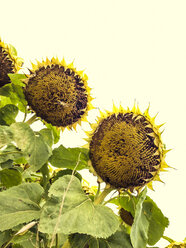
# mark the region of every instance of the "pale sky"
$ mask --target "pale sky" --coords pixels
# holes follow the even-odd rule
[[[186,236],[186,144],[186,116],[185,112],[186,102],[185,96],[186,86],[186,0],[175,1],[169,0],[165,1],[137,0],[130,1],[122,0],[73,0],[69,1],[59,0],[34,0],[30,1],[26,0],[0,0],[0,36],[5,43],[10,43],[16,47],[19,56],[25,59],[24,67],[30,67],[30,61],[35,62],[35,59],[42,60],[42,58],[58,56],[60,60],[64,57],[69,63],[74,60],[75,67],[79,70],[84,69],[89,78],[88,83],[92,89],[92,96],[96,98],[93,103],[98,108],[111,110],[113,100],[118,107],[121,102],[123,108],[132,107],[135,100],[139,105],[140,109],[144,111],[150,103],[150,113],[153,117],[158,112],[157,124],[165,123],[162,139],[168,149],[173,149],[167,154],[166,162],[177,170],[171,170],[167,173],[162,173],[161,177],[165,184],[154,182],[155,192],[148,192],[170,221],[170,225],[165,234],[173,239],[182,241]],[[85,124],[75,132],[63,132],[62,143],[67,146],[79,146],[85,143],[82,137],[84,133],[82,128],[88,128]],[[89,114],[88,119],[91,123],[99,111],[93,109]],[[158,246],[163,247],[169,243],[160,241]]]

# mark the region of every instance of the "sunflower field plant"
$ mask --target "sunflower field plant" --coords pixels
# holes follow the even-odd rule
[[[122,107],[116,108],[114,104],[113,111],[101,112],[95,124],[91,123],[92,130],[87,133],[87,146],[81,147],[65,147],[62,143],[60,137],[65,128],[72,130],[83,121],[87,121],[88,112],[93,109],[91,91],[86,73],[76,70],[73,64],[67,65],[64,60],[60,61],[56,58],[48,59],[33,64],[29,74],[19,74],[18,70],[22,65],[22,60],[15,56],[9,54],[11,49],[0,40],[0,78],[1,82],[0,93],[0,248],[32,248],[37,247],[50,248],[139,248],[154,247],[161,238],[171,240],[163,235],[170,222],[157,205],[148,195],[147,187],[153,189],[152,182],[160,181],[160,173],[170,167],[166,164],[166,150],[161,135],[161,126],[155,125],[155,117],[150,117],[149,108],[143,113],[138,106],[126,110]],[[82,169],[93,173],[92,177],[97,177],[97,184],[91,187],[89,179],[82,177]],[[32,125],[35,121],[40,122],[40,130],[35,130]],[[19,116],[23,117],[21,121],[17,121]],[[115,206],[116,212],[110,205]],[[167,247],[175,247],[171,244]]]

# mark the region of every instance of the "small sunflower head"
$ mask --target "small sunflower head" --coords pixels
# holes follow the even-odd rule
[[[123,222],[124,221],[127,225],[132,226],[134,219],[134,218],[131,213],[124,209],[125,208],[120,208],[119,213],[119,215]]]
[[[8,76],[9,73],[17,73],[21,67],[23,63],[23,59],[17,57],[17,53],[15,48],[12,45],[4,43],[0,37],[0,87],[4,86],[5,84],[10,83],[10,79]]]
[[[68,66],[63,59],[60,63],[58,59],[52,58],[51,62],[47,57],[46,61],[38,62],[37,65],[32,64],[33,69],[29,71],[32,72],[25,81],[26,85],[25,90],[25,96],[31,109],[35,112],[37,116],[41,118],[48,123],[50,123],[54,126],[61,127],[62,129],[66,127],[71,128],[75,128],[77,124],[81,124],[81,121],[86,121],[86,117],[87,113],[92,107],[91,102],[92,98],[90,95],[90,89],[87,84],[88,77],[82,72],[76,71],[72,63]]]
[[[113,112],[101,113],[101,117],[97,120],[97,124],[93,124],[93,129],[89,134],[90,158],[92,166],[97,175],[105,182],[117,188],[122,188],[131,190],[140,188],[147,184],[151,189],[153,180],[160,180],[159,176],[159,172],[168,166],[165,162],[165,155],[167,151],[164,148],[161,138],[161,134],[159,130],[159,126],[155,125],[154,121],[155,117],[153,118],[149,117],[148,108],[143,115],[140,110],[134,106],[132,110],[124,110],[121,106],[118,110],[114,105]]]
[[[173,242],[167,246],[165,247],[168,248],[186,248],[186,239],[182,242]]]

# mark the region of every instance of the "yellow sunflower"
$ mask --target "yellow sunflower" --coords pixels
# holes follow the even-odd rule
[[[24,92],[28,104],[38,117],[42,118],[46,122],[63,129],[66,127],[75,129],[77,124],[81,124],[81,121],[86,121],[87,112],[93,108],[91,101],[93,99],[90,94],[90,89],[87,84],[88,76],[81,71],[78,71],[74,68],[73,63],[67,65],[64,60],[64,59],[60,62],[57,57],[50,60],[46,57],[46,61],[38,62],[37,61],[37,65],[32,64],[32,70],[30,70],[30,74],[25,81],[26,85]]]
[[[17,73],[21,67],[23,63],[23,59],[17,57],[17,53],[15,48],[12,45],[4,43],[0,37],[0,87],[4,86],[5,84],[10,83],[10,79],[8,76],[9,73]]]
[[[98,117],[97,123],[92,125],[92,131],[87,133],[89,137],[90,157],[93,171],[105,182],[116,188],[130,189],[131,190],[140,188],[147,184],[148,187],[152,189],[152,181],[155,180],[161,181],[159,176],[159,172],[165,170],[168,166],[165,161],[165,156],[168,150],[165,149],[161,139],[160,124],[158,127],[155,123],[155,117],[151,119],[148,108],[143,114],[135,104],[132,110],[126,110],[121,107],[119,109],[113,106],[113,112],[107,112],[105,113],[101,112],[101,117]]]

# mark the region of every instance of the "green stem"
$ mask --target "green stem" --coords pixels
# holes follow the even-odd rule
[[[34,122],[38,120],[36,114],[35,114],[27,121],[25,122],[29,125],[30,125]]]
[[[94,199],[97,199],[98,195],[99,197],[100,189],[100,183],[98,181],[98,188]]]
[[[109,199],[110,200],[105,201],[103,205],[105,205],[111,201],[118,198],[118,196],[116,196]]]
[[[102,203],[107,195],[111,192],[114,188],[109,185],[106,185],[105,188],[101,194],[95,199],[94,204],[97,205]]]

